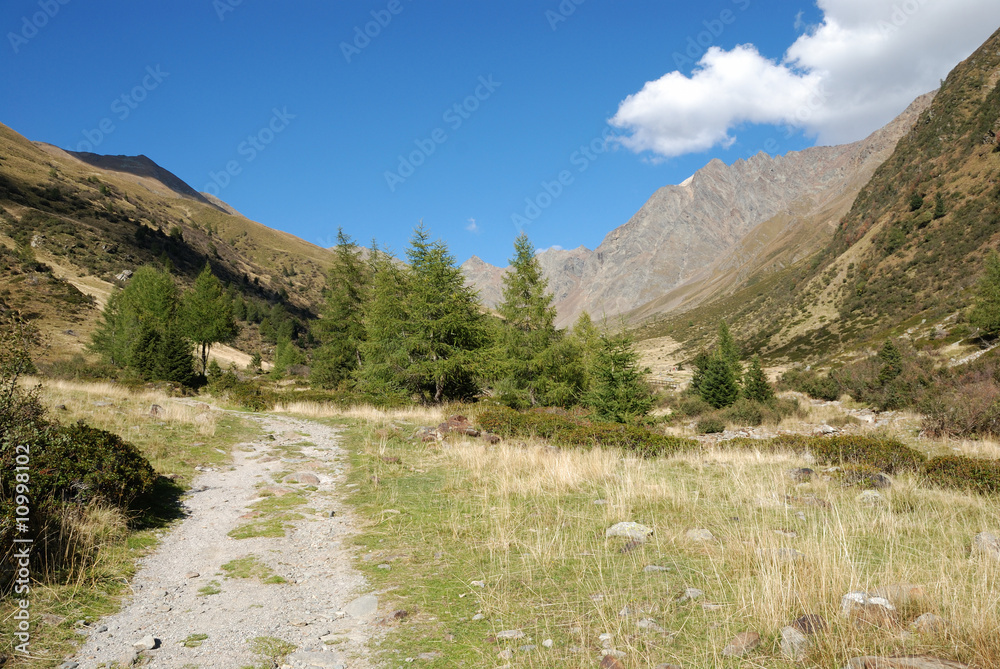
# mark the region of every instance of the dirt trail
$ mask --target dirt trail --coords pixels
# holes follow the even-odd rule
[[[283,663],[290,667],[370,667],[366,645],[377,629],[371,598],[365,598],[369,611],[354,600],[365,593],[365,579],[351,567],[351,556],[342,542],[355,532],[356,521],[338,499],[344,480],[346,454],[338,445],[338,430],[311,421],[272,415],[257,415],[261,436],[234,449],[232,464],[198,475],[183,502],[187,517],[165,534],[157,550],[143,559],[131,584],[134,594],[117,613],[88,626],[88,640],[73,659],[83,669],[133,661],[133,645],[149,634],[158,640],[158,648],[142,651],[140,662],[144,667],[167,668],[273,666],[254,650],[253,638],[264,637],[283,639],[298,648]],[[232,539],[228,532],[255,519],[249,505],[261,499],[261,486],[273,489],[277,501],[286,489],[309,496],[306,503],[290,510],[303,514],[281,538]],[[251,554],[289,582],[269,585],[256,578],[227,578],[221,566]],[[274,473],[312,473],[320,482],[274,484]],[[196,635],[207,635],[198,647],[189,647],[182,643]],[[205,594],[214,581],[219,594]]]

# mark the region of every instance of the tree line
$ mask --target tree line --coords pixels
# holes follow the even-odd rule
[[[481,304],[477,292],[466,285],[461,271],[443,241],[432,241],[425,227],[419,226],[410,240],[405,263],[374,244],[367,254],[340,229],[321,317],[313,324],[311,335],[318,344],[311,361],[311,380],[315,386],[350,390],[380,401],[418,401],[435,403],[488,396],[514,408],[587,405],[608,419],[626,421],[647,414],[653,403],[627,334],[601,333],[585,312],[569,332],[555,327],[556,312],[532,244],[524,233],[516,238],[509,268],[503,279],[503,299],[492,314]]]

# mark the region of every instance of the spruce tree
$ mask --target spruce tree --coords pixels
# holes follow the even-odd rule
[[[196,378],[194,370],[194,357],[192,353],[193,346],[178,323],[172,323],[164,329],[157,357],[154,376],[158,380],[172,381],[187,386],[194,385]]]
[[[133,343],[128,360],[128,366],[143,380],[152,380],[156,378],[158,373],[158,364],[162,340],[160,332],[151,324],[143,324],[138,336]]]
[[[708,352],[702,350],[696,355],[691,364],[692,368],[692,378],[688,387],[690,392],[701,395],[701,387],[708,364],[711,357]]]
[[[363,309],[362,322],[364,326],[364,336],[360,344],[362,363],[354,372],[359,390],[381,401],[399,400],[408,396],[410,387],[408,371],[410,359],[407,347],[409,314],[406,302],[410,289],[410,275],[406,268],[401,267],[395,258],[373,245],[369,258],[370,291]]]
[[[985,261],[984,273],[979,282],[974,306],[969,316],[970,323],[988,336],[995,336],[1000,334],[1000,257],[995,250],[991,250]]]
[[[754,355],[751,360],[749,366],[744,375],[742,391],[744,397],[750,400],[763,403],[767,403],[773,400],[775,396],[774,390],[768,381],[761,365],[760,359],[758,355]]]
[[[325,304],[321,313],[321,319],[314,323],[312,331],[320,345],[313,357],[310,379],[314,384],[329,388],[336,387],[348,379],[361,362],[361,346],[365,336],[365,327],[363,321],[363,310],[368,288],[368,273],[360,256],[360,251],[349,237],[338,227],[338,243],[335,249],[335,261],[328,274]]]
[[[699,393],[706,402],[715,408],[722,408],[730,406],[738,399],[740,391],[731,363],[719,350],[708,359],[703,375],[699,384]]]
[[[478,392],[477,376],[481,359],[479,350],[485,342],[485,327],[476,291],[466,286],[462,272],[442,241],[429,242],[429,235],[422,224],[416,229],[407,253],[411,289],[405,302],[408,318],[406,325],[409,332],[406,342],[410,361],[407,372],[411,389],[434,402],[470,398]]]
[[[225,295],[221,283],[212,272],[208,263],[196,279],[192,290],[183,296],[181,307],[181,316],[186,336],[199,347],[202,373],[206,373],[210,348],[213,344],[233,341],[238,333],[232,311],[232,300]]]
[[[578,318],[572,329],[570,339],[577,350],[577,364],[580,370],[581,381],[580,382],[581,392],[586,393],[592,389],[593,381],[592,373],[601,344],[600,334],[587,311],[583,311]]]
[[[717,352],[730,366],[736,379],[739,379],[742,374],[742,366],[740,362],[740,352],[725,321],[720,321],[718,331]]]
[[[586,402],[601,419],[622,423],[632,422],[648,414],[653,404],[652,394],[643,378],[649,371],[639,367],[637,354],[627,333],[623,330],[617,335],[602,335],[593,370],[593,387],[586,397]]]
[[[503,300],[496,308],[503,321],[499,334],[496,370],[496,391],[501,401],[518,408],[559,403],[565,404],[578,388],[572,387],[580,382],[566,376],[574,351],[571,346],[563,345],[562,333],[554,327],[556,312],[552,304],[552,295],[546,291],[548,282],[543,276],[534,248],[526,234],[520,233],[514,243],[514,254],[503,280]]]
[[[884,386],[893,380],[901,374],[903,370],[903,361],[902,354],[890,338],[883,345],[877,355],[877,358],[881,365],[878,376],[879,385]]]

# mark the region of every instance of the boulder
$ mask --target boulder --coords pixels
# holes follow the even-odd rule
[[[851,619],[857,623],[866,623],[876,625],[884,624],[895,619],[896,615],[896,609],[890,601],[884,597],[874,596],[864,591],[854,591],[843,595],[841,602],[841,615]]]
[[[706,529],[693,529],[688,531],[684,534],[687,540],[697,542],[712,542],[716,541],[716,538],[710,530]]]
[[[621,537],[634,541],[644,541],[653,534],[653,529],[644,525],[631,521],[624,521],[616,524],[606,530],[606,538]]]
[[[782,655],[794,661],[800,661],[804,660],[812,648],[812,641],[804,634],[792,626],[786,626],[780,631],[781,637],[780,646]]]
[[[298,472],[289,475],[283,479],[283,482],[288,483],[296,483],[308,485],[316,485],[320,483],[319,477],[310,472]]]

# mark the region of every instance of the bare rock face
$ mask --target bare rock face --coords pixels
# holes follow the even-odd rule
[[[727,165],[716,158],[683,183],[660,188],[628,222],[611,231],[593,252],[581,247],[573,250],[549,249],[537,255],[559,314],[557,324],[570,325],[583,310],[595,319],[625,313],[652,301],[706,272],[713,264],[745,264],[748,258],[726,258],[752,230],[780,215],[800,216],[830,208],[835,200],[846,211],[857,192],[891,152],[933,97],[930,93],[918,99],[900,117],[862,141],[834,147],[816,147],[775,157],[762,153]],[[485,304],[495,306],[500,300],[500,284],[504,271],[473,257],[462,266],[468,282],[479,290]],[[834,220],[830,222],[826,236],[832,235]]]

